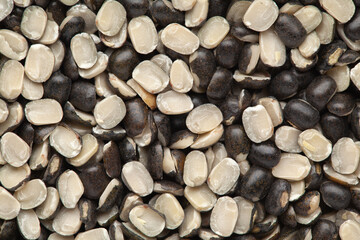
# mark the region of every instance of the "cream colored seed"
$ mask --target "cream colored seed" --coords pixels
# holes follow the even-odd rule
[[[38,6],[33,5],[26,8],[23,14],[22,20],[20,25],[21,31],[24,35],[26,37],[29,39],[34,40],[39,40],[42,36],[44,34],[47,22],[47,15],[43,8]]]
[[[335,22],[334,18],[330,15],[324,12],[322,12],[322,20],[318,27],[315,30],[320,40],[320,43],[323,44],[328,44],[333,40],[335,32]]]
[[[260,59],[267,65],[273,67],[279,67],[283,65],[285,63],[286,59],[286,48],[282,41],[280,39],[272,28],[260,33],[259,36],[260,55]]]
[[[314,32],[309,33],[305,39],[300,45],[298,48],[300,52],[305,58],[309,58],[313,56],[319,49],[320,47],[320,40],[315,30]]]
[[[20,62],[13,60],[9,60],[7,61],[6,61],[2,68],[0,72],[0,95],[4,98],[8,100],[12,100],[17,98],[21,93],[23,88],[24,68],[22,64]]]
[[[108,65],[108,59],[109,57],[105,54],[101,52],[98,52],[97,55],[97,60],[96,62],[91,68],[87,69],[83,69],[79,68],[79,74],[82,78],[87,79],[91,79],[105,71]]]
[[[201,214],[195,209],[190,205],[189,205],[184,209],[185,217],[183,222],[179,228],[179,235],[180,237],[184,237],[189,235],[193,233],[195,231],[200,228],[201,224]]]
[[[192,110],[194,106],[192,102],[190,97],[187,94],[181,93],[176,92],[172,90],[171,90],[164,93],[161,93],[157,95],[156,100],[156,104],[159,110],[163,113],[169,115],[176,115],[186,113]]]
[[[59,31],[59,26],[55,21],[51,20],[47,20],[47,22],[45,30],[42,36],[38,41],[39,43],[47,45],[55,43],[58,39],[60,34]]]
[[[20,188],[15,191],[14,196],[19,202],[21,206],[21,209],[32,209],[38,206],[44,202],[47,196],[47,190],[45,184],[42,180],[38,179],[34,179],[27,182]]]
[[[95,22],[97,27],[99,31],[105,35],[109,36],[113,36],[117,34],[120,30],[126,20],[126,11],[122,4],[117,1],[111,0],[105,2],[104,3],[99,10],[97,14]]]
[[[170,71],[170,84],[173,90],[174,90],[181,93],[185,93],[190,91],[193,85],[193,77],[187,64],[183,61],[179,59],[177,59],[172,63]]]
[[[172,3],[174,8],[180,11],[187,11],[191,10],[196,3],[196,0],[173,0]]]
[[[95,108],[94,109],[94,116],[96,121],[101,127],[105,129],[109,129],[113,128],[119,124],[123,119],[124,118],[126,113],[126,109],[125,104],[121,98],[115,95],[114,95],[107,97],[96,104]]]
[[[50,48],[42,44],[34,44],[30,47],[25,63],[25,72],[29,79],[35,82],[41,83],[47,81],[50,77],[52,73],[55,64],[55,60],[54,55]]]
[[[1,154],[4,160],[8,163],[14,167],[19,167],[23,165],[27,162],[30,157],[31,152],[31,148],[29,146],[24,140],[14,133],[12,132],[8,132],[4,134],[0,140],[0,146]]]
[[[150,174],[143,164],[139,162],[135,161],[133,161],[125,164],[122,169],[121,178],[126,186],[132,191],[140,196],[146,196],[152,193],[153,191],[153,184],[154,186],[153,180]]]
[[[187,154],[184,165],[184,173],[183,178],[186,185],[192,187],[199,186],[203,184],[206,181],[208,173],[207,164],[205,154],[200,151],[195,150]]]
[[[335,171],[336,171],[341,174],[350,174],[354,172],[357,168],[359,164],[359,158],[360,154],[358,148],[352,139],[347,137],[344,137],[340,139],[334,144],[332,155],[331,153],[331,164]]]
[[[163,217],[156,211],[147,205],[139,205],[137,206],[136,206],[131,210],[129,214],[129,218],[132,224],[139,230],[144,234],[149,237],[154,237],[160,234],[163,230],[165,226],[165,221]]]
[[[308,158],[316,162],[319,162],[324,160],[331,154],[332,150],[332,145],[330,141],[326,138],[318,131],[314,129],[307,129],[300,134],[298,139],[298,143],[302,150]]]
[[[208,184],[203,184],[203,185],[196,187],[192,187],[186,186],[184,191],[184,195],[185,197],[194,208],[198,211],[202,212],[211,210],[215,204],[217,200],[216,195],[211,191],[207,185]]]
[[[169,229],[175,229],[179,227],[183,221],[184,219],[184,211],[178,200],[172,194],[168,193],[162,193],[156,200],[154,206],[154,208],[165,216],[166,228]]]
[[[41,205],[36,208],[36,213],[39,219],[47,219],[53,216],[58,208],[60,201],[59,193],[58,192],[56,188],[52,187],[48,187],[47,190],[47,196],[45,200]]]
[[[76,234],[79,230],[81,226],[82,223],[80,219],[80,211],[77,206],[76,207],[72,209],[67,209],[69,208],[62,207],[53,220],[52,225],[53,230],[57,233],[64,236],[70,236]]]
[[[308,158],[302,155],[298,154],[287,153],[283,153],[281,156],[279,163],[272,169],[272,173],[274,177],[275,177],[292,181],[298,181],[303,179],[309,174],[311,166],[309,161]]]
[[[85,33],[82,33],[75,35],[71,40],[70,46],[72,54],[76,63],[80,68],[84,69],[88,69],[94,66],[97,60],[97,52],[95,44],[93,40],[89,34]]]
[[[351,19],[355,12],[356,8],[354,2],[351,0],[320,0],[320,5],[331,15],[337,20],[341,23],[345,23],[349,21]]]
[[[82,147],[82,143],[78,134],[66,125],[58,125],[51,133],[49,138],[50,140],[50,145],[58,152],[62,155],[67,158],[72,158],[78,155],[81,151]]]
[[[255,0],[249,7],[245,13],[243,20],[245,25],[252,30],[260,32],[265,31],[274,23],[278,16],[279,12],[279,10],[276,4],[276,3],[271,0]]]
[[[84,192],[84,187],[79,177],[75,172],[71,170],[67,170],[60,175],[57,182],[57,187],[62,204],[67,208],[74,208],[78,202]]]
[[[63,116],[63,112],[61,106],[56,100],[52,99],[48,99],[44,98],[45,99],[35,100],[30,102],[26,104],[25,109],[25,113],[27,120],[31,123],[35,125],[45,125],[52,124],[60,122]]]
[[[152,53],[150,52],[154,51],[158,44],[158,35],[153,21],[147,16],[140,16],[135,18],[134,18],[129,22],[128,26],[128,30],[129,36],[134,47],[134,48],[138,53],[145,54]]]
[[[197,0],[193,8],[185,13],[185,26],[188,27],[195,27],[200,25],[206,18],[208,13],[209,5],[209,0]]]
[[[25,99],[30,100],[38,100],[42,98],[44,93],[44,89],[42,84],[41,83],[37,83],[33,81],[32,81],[25,75],[24,74],[23,83],[23,88],[21,94]]]
[[[40,236],[41,231],[40,222],[34,210],[30,209],[31,210],[22,210],[20,211],[18,216],[17,217],[17,221],[19,229],[19,230],[23,236],[27,239],[38,239]]]
[[[12,0],[1,0],[0,3],[0,9],[2,9],[0,13],[0,21],[1,21],[5,18],[12,12],[14,5],[14,1]]]
[[[220,43],[225,37],[229,31],[230,30],[230,26],[226,19],[220,16],[216,16],[211,18],[200,28],[200,29],[197,35],[198,35],[200,42],[201,46],[208,49],[212,49],[218,46]]]
[[[189,130],[194,133],[199,134],[208,132],[212,130],[218,126],[222,121],[223,120],[223,116],[219,108],[213,104],[208,103],[210,104],[204,104],[197,107],[191,111],[188,115],[186,119],[186,125]]]
[[[17,199],[12,196],[6,189],[0,186],[0,199],[2,204],[2,208],[0,208],[0,218],[5,220],[9,220],[13,219],[18,216],[18,215],[20,211],[20,204],[17,200]]]
[[[213,232],[221,236],[226,237],[230,236],[233,232],[238,218],[238,208],[236,202],[231,198],[227,196],[223,196],[225,197],[220,197],[214,207],[214,208],[211,213],[210,222],[210,227]]]
[[[302,25],[308,33],[309,33],[316,29],[320,24],[322,20],[322,15],[319,9],[316,7],[312,5],[306,5],[293,14],[295,15],[294,16],[300,21]]]
[[[25,58],[28,50],[28,44],[25,38],[20,34],[10,30],[6,29],[1,29],[0,32],[0,53],[9,58],[19,61]]]

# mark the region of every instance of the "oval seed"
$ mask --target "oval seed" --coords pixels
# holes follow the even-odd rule
[[[291,187],[290,183],[285,180],[279,179],[275,181],[274,181],[265,200],[265,210],[270,214],[274,216],[278,216],[285,212],[288,206],[289,202]]]
[[[23,88],[21,94],[25,99],[30,100],[38,100],[42,98],[44,93],[44,88],[42,84],[31,81],[26,75],[24,75],[23,82]]]
[[[279,12],[279,10],[275,2],[270,0],[255,0],[249,7],[246,11],[244,15],[243,20],[244,24],[249,28],[255,31],[261,32],[265,31],[271,27],[271,26],[276,20],[278,16]]]
[[[236,224],[234,229],[234,233],[239,234],[246,234],[253,226],[253,225],[255,218],[255,207],[254,203],[240,196],[236,196],[238,197],[234,197],[234,199],[237,205],[238,209],[238,216]]]
[[[194,133],[199,134],[207,132],[212,130],[216,127],[222,122],[223,118],[222,114],[218,107],[217,107],[213,104],[204,104],[197,107],[191,111],[188,115],[186,119],[186,125],[189,130]]]
[[[50,48],[41,44],[33,44],[29,49],[24,68],[25,72],[29,79],[35,82],[44,82],[48,80],[52,74],[55,62],[54,56]]]
[[[301,131],[293,127],[287,126],[281,126],[276,130],[275,135],[275,143],[277,147],[283,151],[291,153],[299,153],[302,151],[301,148],[298,143],[298,138],[301,132]]]
[[[31,210],[21,210],[18,215],[17,217],[17,221],[19,229],[19,230],[23,236],[27,239],[38,239],[40,236],[41,229],[40,224],[40,222],[34,210],[30,209]]]
[[[163,217],[157,211],[153,210],[150,206],[146,205],[140,205],[136,206],[131,210],[129,214],[129,218],[132,224],[144,234],[149,237],[154,237],[160,234],[163,230],[165,226],[165,221]]]
[[[0,3],[1,8],[0,17],[0,21],[4,21],[2,20],[5,19],[12,11],[14,7],[14,1],[8,0],[2,0]]]
[[[210,220],[210,227],[213,232],[221,236],[226,237],[230,236],[233,232],[238,218],[238,208],[236,202],[231,198],[227,196],[223,196],[225,197],[220,197],[216,203],[213,210],[212,209]]]
[[[300,44],[298,48],[303,57],[308,58],[310,58],[319,50],[320,46],[320,40],[315,30],[307,35],[304,41]]]
[[[318,27],[315,30],[320,40],[320,43],[323,44],[327,44],[331,43],[334,38],[335,30],[335,22],[334,18],[330,15],[324,12],[322,12],[322,20]]]
[[[193,77],[187,64],[183,61],[179,59],[176,59],[172,64],[170,70],[170,84],[173,90],[174,90],[180,93],[185,93],[190,91],[193,85]]]
[[[108,231],[104,228],[95,228],[84,232],[78,233],[75,239],[76,240],[96,240],[94,239],[103,240],[108,240],[110,239]],[[119,239],[123,239],[121,237],[123,237],[121,232],[121,234]],[[117,239],[116,237],[115,239]]]
[[[117,1],[111,0],[104,2],[98,12],[95,21],[96,26],[101,33],[108,36],[113,36],[118,33],[126,20],[126,11],[122,4]]]
[[[327,105],[327,107],[328,111],[338,116],[343,117],[341,116],[346,116],[352,113],[352,112],[355,107],[355,102],[353,96],[349,94],[345,93],[338,93],[333,96],[333,97],[329,102]]]
[[[58,40],[59,36],[59,26],[55,21],[51,20],[47,20],[46,27],[42,37],[37,41],[42,44],[49,45],[54,43]]]
[[[145,54],[152,53],[150,52],[154,51],[158,44],[158,36],[154,23],[149,17],[145,16],[140,16],[136,18],[134,18],[129,22],[128,27],[128,33],[134,48],[138,53]]]
[[[113,48],[119,48],[124,45],[125,42],[127,37],[127,28],[128,26],[127,21],[125,21],[119,32],[116,35],[112,36],[107,36],[101,33],[100,34],[100,38],[102,42],[106,46]]]
[[[0,181],[2,185],[2,186],[11,191],[15,190],[23,185],[25,181],[29,180],[31,172],[31,170],[28,164],[24,164],[23,166],[19,167],[14,167],[9,164],[6,164],[0,168]]]
[[[84,191],[84,187],[79,177],[75,172],[71,170],[67,170],[59,176],[57,183],[57,187],[61,201],[66,208],[74,208],[78,202]]]
[[[260,32],[259,37],[260,54],[260,58],[264,64],[265,64],[272,67],[278,67],[283,66],[286,60],[286,48],[284,44],[273,29],[269,29],[263,32]],[[260,1],[262,0],[257,0]]]
[[[140,196],[146,196],[152,193],[153,191],[153,180],[150,175],[148,171],[142,163],[135,161],[131,161],[133,162],[129,162],[124,165],[122,170],[121,177],[125,185],[132,191]]]
[[[58,125],[51,133],[49,138],[50,140],[50,145],[58,152],[65,157],[70,158],[77,156],[80,152],[82,148],[82,144],[79,135],[66,125]]]
[[[175,229],[180,226],[184,219],[184,211],[177,199],[171,194],[167,193],[164,193],[159,196],[156,200],[154,206],[154,208],[165,216],[166,226],[167,229]]]
[[[172,3],[174,8],[180,11],[187,11],[191,10],[194,6],[196,2],[196,0],[173,0]]]
[[[208,173],[208,168],[206,159],[205,154],[199,151],[195,150],[187,154],[184,165],[184,169],[183,178],[186,185],[191,187],[200,186],[206,181]]]
[[[278,35],[285,45],[290,48],[295,48],[299,46],[304,40],[306,37],[306,33],[307,33],[305,29],[299,20],[293,15],[289,13],[280,13],[274,25],[275,30]]]
[[[27,7],[24,12],[21,23],[21,31],[24,35],[26,37],[29,39],[34,40],[39,40],[42,36],[44,34],[47,22],[47,15],[43,8],[34,5]]]
[[[24,59],[26,57],[28,49],[28,44],[25,38],[20,34],[16,32],[6,29],[1,29],[0,32],[0,53],[9,58],[15,60],[20,61]]]
[[[9,60],[5,62],[5,63],[2,67],[1,71],[0,72],[0,95],[4,98],[8,100],[12,100],[17,98],[20,94],[23,88],[24,69],[23,65],[19,62],[14,60]]]
[[[301,99],[293,99],[288,102],[285,106],[284,111],[284,116],[290,124],[297,128],[301,130],[303,130],[314,127],[316,124],[320,119],[320,115],[318,110],[307,102]]]
[[[200,25],[206,18],[208,13],[209,7],[209,0],[197,0],[193,8],[185,13],[185,26],[188,27],[195,27]]]
[[[17,199],[12,196],[6,189],[0,186],[0,199],[2,204],[2,208],[0,210],[0,218],[5,220],[9,220],[14,218],[17,217],[20,211],[20,204],[17,200]]]
[[[359,236],[360,232],[360,224],[356,221],[352,220],[348,220],[346,221],[340,225],[339,232],[339,234],[340,238],[346,240],[355,239]]]
[[[272,173],[275,177],[292,181],[298,181],[303,179],[309,174],[311,167],[310,163],[307,157],[304,156],[299,154],[285,153],[284,152],[281,156],[279,163],[272,169]]]
[[[181,25],[176,23],[172,23],[165,27],[161,34],[161,42],[168,48],[176,52],[181,54],[188,55],[194,53],[199,47],[200,42],[198,37],[188,29],[185,27]]]
[[[31,124],[38,125],[45,125],[52,124],[60,122],[63,116],[63,112],[61,106],[56,100],[50,99],[42,99],[38,100],[32,101],[26,104],[25,109],[25,115],[27,119]]]
[[[218,46],[220,43],[225,37],[229,31],[230,30],[230,26],[226,19],[222,17],[218,16],[217,16],[210,18],[200,29],[197,35],[200,41],[201,46],[208,49],[212,49]]]
[[[4,160],[8,163],[14,167],[20,167],[26,163],[30,157],[31,152],[31,148],[29,146],[24,140],[14,133],[12,132],[6,132],[2,137],[0,141],[0,144],[1,154]]]
[[[351,138],[345,137],[344,137],[340,139],[334,144],[332,155],[331,153],[331,164],[335,171],[336,171],[341,174],[350,174],[354,172],[357,168],[359,164],[359,149]]]
[[[81,227],[80,212],[77,206],[76,207],[72,209],[67,209],[69,208],[62,207],[53,220],[52,225],[53,230],[57,233],[63,236],[70,236],[77,233]]]
[[[326,138],[318,131],[314,129],[309,129],[304,131],[300,134],[298,139],[298,143],[302,150],[308,158],[316,162],[319,162],[324,160],[331,154],[332,150],[332,145],[330,141]]]
[[[340,210],[345,208],[349,205],[351,198],[351,194],[349,189],[341,185],[334,182],[327,181],[322,183],[320,187],[320,191],[322,198],[326,205],[336,210]]]
[[[150,93],[155,94],[153,93],[158,93],[165,89],[169,83],[169,76],[156,64],[148,60],[145,60],[136,66],[132,73],[132,76],[135,81],[141,85],[144,89]]]
[[[186,113],[192,110],[194,106],[192,101],[190,97],[186,94],[177,92],[171,90],[164,93],[161,93],[157,95],[156,100],[156,104],[159,110],[163,113],[167,115],[177,115],[181,114]]]
[[[250,140],[254,142],[259,143],[265,141],[270,138],[273,134],[274,128],[272,121],[264,106],[260,105],[258,105],[254,107],[249,107],[245,109],[242,116],[242,120],[246,133]]]
[[[112,96],[107,97],[96,104],[95,108],[94,109],[94,116],[96,121],[101,127],[105,129],[109,129],[113,128],[117,125],[122,121],[126,114],[126,107],[122,99],[116,95],[112,95]]]
[[[350,82],[350,70],[348,66],[335,66],[326,72],[326,74],[335,80],[337,87],[337,92],[342,92],[346,90],[349,86]]]
[[[349,21],[351,19],[355,12],[355,6],[352,0],[334,0],[330,1],[320,0],[320,5],[331,15],[337,20],[341,23],[345,23]]]
[[[219,195],[223,195],[227,193],[234,185],[238,179],[240,175],[240,170],[239,166],[233,159],[229,158],[225,158],[219,162],[211,171],[208,177],[207,182],[208,185],[211,190],[215,193]]]
[[[71,39],[70,47],[72,55],[76,63],[79,68],[88,69],[94,66],[97,60],[97,53],[95,44],[93,40],[89,34],[85,33],[81,33],[76,35]]]
[[[188,205],[185,209],[184,211],[185,215],[184,220],[180,227],[179,228],[179,236],[182,237],[188,236],[193,234],[193,232],[200,228],[201,224],[201,216],[199,212],[190,205]]]
[[[5,101],[1,99],[0,102],[0,123],[4,123],[7,119],[9,115],[9,109],[6,102]]]
[[[316,7],[312,5],[306,5],[294,13],[294,16],[300,21],[302,25],[305,29],[307,33],[309,33],[313,31],[320,24],[322,20],[322,16],[320,10]]]
[[[16,190],[14,194],[14,196],[19,202],[21,206],[21,209],[30,209],[34,208],[38,206],[44,202],[47,196],[47,190],[45,184],[42,180],[38,179],[34,179],[27,182],[26,182],[21,188]]]
[[[186,186],[184,190],[184,196],[195,209],[201,212],[208,211],[212,209],[215,204],[217,200],[216,196],[210,189],[207,184],[203,184],[203,185],[196,187],[192,187]]]
[[[48,187],[47,190],[47,195],[45,200],[41,205],[36,208],[36,215],[37,215],[39,219],[47,219],[53,216],[58,208],[60,200],[59,195],[59,194],[56,188],[52,187]]]
[[[95,64],[91,68],[87,69],[80,69],[79,67],[79,74],[82,78],[87,79],[91,79],[105,71],[108,65],[108,59],[109,57],[105,54],[101,52],[98,52],[97,55],[97,60]]]

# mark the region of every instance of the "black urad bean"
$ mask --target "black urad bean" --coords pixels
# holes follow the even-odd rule
[[[108,65],[109,71],[116,75],[120,79],[125,81],[129,79],[131,76],[133,69],[137,66],[140,61],[136,52],[131,46],[126,45],[114,51],[110,56]]]
[[[320,111],[321,110],[322,110],[334,95],[336,93],[337,87],[336,83],[334,79],[328,76],[324,75],[315,78],[308,86],[306,90],[306,98],[309,103],[313,106]]]
[[[258,40],[258,33],[248,28],[241,22],[233,25],[232,25],[230,30],[231,34],[232,35],[236,38],[241,41],[250,42],[257,42]]]
[[[311,192],[306,192],[300,199],[296,201],[294,205],[294,209],[297,215],[298,214],[304,216],[306,216],[312,213],[319,207],[320,199],[320,193],[317,191],[309,191]]]
[[[293,228],[297,227],[296,214],[292,205],[289,205],[286,211],[282,214],[279,217],[280,222],[286,226]]]
[[[74,16],[69,20],[67,21],[60,32],[60,39],[67,45],[69,45],[72,38],[74,36],[79,33],[83,32],[85,27],[85,22],[83,18],[79,16]]]
[[[105,0],[84,0],[84,2],[88,8],[95,12],[97,12],[101,7],[104,1]]]
[[[103,165],[99,163],[91,166],[87,167],[80,172],[79,176],[84,186],[84,196],[90,199],[98,199],[101,195],[110,181],[110,180],[105,171],[105,169]]]
[[[337,66],[338,65],[346,65],[354,63],[360,59],[360,53],[351,49],[349,49],[344,52],[338,60]]]
[[[158,140],[149,146],[149,159],[150,160],[149,171],[150,174],[154,180],[161,180],[163,177],[163,168],[162,170],[163,162],[163,155],[164,157],[163,148]]]
[[[156,125],[157,126],[158,138],[158,139],[162,145],[162,146],[166,146],[169,144],[171,136],[171,131],[170,118],[166,115],[158,111],[154,111],[153,113],[153,117]]]
[[[216,69],[216,61],[213,52],[207,49],[200,47],[196,52],[191,55],[189,59],[190,63],[190,68],[193,74],[195,74],[199,79],[199,87],[202,88],[207,88],[211,79]]]
[[[230,68],[228,69],[235,67],[238,62],[240,50],[241,47],[239,41],[233,37],[229,36],[222,41],[220,43],[215,50],[215,55],[218,66],[219,65],[225,68]]]
[[[54,21],[55,21],[60,27],[61,23],[66,16],[66,10],[67,10],[66,6],[59,1],[51,1],[48,6],[46,11],[50,13]]]
[[[187,129],[186,124],[186,120],[187,114],[180,114],[182,115],[170,116],[170,118],[171,128],[173,132],[178,130],[182,130]]]
[[[347,22],[344,26],[344,32],[345,34],[350,40],[355,41],[360,40],[360,12],[358,8],[357,10],[350,21]]]
[[[334,222],[324,219],[320,219],[314,226],[312,232],[312,239],[315,240],[334,240],[338,239],[338,233],[337,228]]]
[[[223,123],[226,125],[230,125],[238,121],[243,110],[239,105],[239,98],[235,95],[229,94],[222,103],[219,107],[222,113],[223,117]],[[249,98],[248,103],[250,103],[246,106],[250,105],[251,96],[249,92]],[[248,92],[248,91],[244,89],[244,90]]]
[[[213,75],[207,88],[206,95],[210,98],[217,100],[225,98],[226,96],[229,92],[230,91],[233,78],[232,77],[232,72],[225,68],[219,67],[218,67]]]
[[[203,104],[205,104],[209,102],[207,98],[204,94],[201,94],[193,92],[189,92],[189,96],[190,96],[192,103],[193,101],[194,108],[195,108]]]
[[[238,68],[241,73],[247,74],[251,74],[255,69],[259,59],[259,50],[260,52],[259,45],[256,43],[248,43],[244,45],[239,54],[238,64]]]
[[[68,77],[72,80],[77,80],[79,77],[78,68],[72,55],[70,48],[66,50],[65,56],[63,60],[62,69],[62,73]]]
[[[120,158],[124,163],[137,160],[137,154],[136,145],[133,139],[126,137],[118,143],[119,148]]]
[[[54,125],[49,125],[39,126],[35,127],[34,142],[36,144],[40,144],[44,142],[49,137],[51,133],[54,129],[56,126],[56,124],[52,124]]]
[[[275,216],[278,216],[285,212],[288,206],[289,202],[291,187],[290,183],[287,181],[282,179],[278,179],[273,182],[269,191],[265,199],[265,208],[268,213]]]
[[[80,80],[73,83],[71,87],[71,91],[70,93],[69,100],[74,106],[74,107],[86,112],[92,111],[96,104],[96,93],[94,84],[91,83],[87,81]]]
[[[249,154],[247,158],[251,163],[265,168],[270,169],[273,167],[277,165],[277,164],[280,160],[281,151],[276,146],[273,141],[269,140],[261,143],[252,143]]]
[[[298,81],[296,77],[292,72],[288,70],[284,70],[278,74],[270,81],[269,90],[271,95],[275,96],[278,100],[282,100],[293,96],[297,93],[298,89]]]
[[[328,111],[338,116],[345,116],[350,115],[355,106],[355,100],[353,96],[351,94],[347,93],[336,93],[328,103],[327,106]]]
[[[116,141],[121,139],[125,137],[126,136],[126,132],[123,128],[119,126],[109,129],[104,129],[102,128],[98,125],[96,125],[96,126],[92,128],[92,134],[97,138],[106,141],[112,141],[110,140]],[[86,123],[83,120],[82,119],[82,124]],[[66,103],[65,107],[67,105]]]
[[[18,225],[16,219],[11,219],[13,220],[2,220],[0,223],[0,239],[5,239],[3,240],[12,239],[21,239],[20,233],[18,229]]]
[[[305,186],[307,190],[313,190],[318,189],[321,183],[323,178],[322,167],[323,166],[318,163],[315,163],[311,165],[311,167],[310,171],[308,175],[305,179]]]
[[[142,133],[146,125],[148,116],[148,109],[145,103],[139,98],[135,98],[135,99],[130,100],[125,103],[126,107],[126,114],[123,120],[125,130],[130,137],[134,137]]]
[[[323,132],[324,136],[328,138],[332,143],[336,143],[339,139],[343,137],[348,136],[348,125],[346,119],[335,115],[330,113],[326,113],[321,116],[321,120],[320,122]]]
[[[80,217],[81,221],[84,225],[85,230],[89,230],[95,227],[97,222],[96,215],[96,204],[92,201],[88,199],[84,198],[83,198],[79,200],[78,207],[80,211]]]
[[[43,175],[42,180],[48,185],[52,185],[56,183],[58,177],[63,170],[63,161],[64,163],[63,157],[57,154],[53,154],[50,159]]]
[[[119,178],[121,171],[121,167],[122,169],[120,154],[118,146],[114,141],[110,141],[104,146],[106,147],[103,151],[103,159],[105,171],[107,175],[111,178]]]
[[[154,21],[155,22],[159,24],[160,26],[165,27],[171,23],[175,23],[184,24],[185,18],[185,17],[184,13],[173,8],[172,4],[169,1],[157,0],[155,1],[150,2],[150,8],[149,6],[150,13]]]
[[[241,160],[245,159],[249,152],[251,142],[250,141],[247,136],[243,127],[244,126],[238,125],[232,125],[227,127],[226,127],[224,135],[225,141],[225,147],[227,151],[227,152],[232,158]]]
[[[338,62],[338,60],[341,56],[346,50],[347,48],[346,44],[343,41],[337,40],[327,45],[323,45],[318,55],[319,56],[319,60],[316,67],[319,72],[322,73],[326,72],[328,70],[334,65]]]
[[[360,189],[356,187],[354,187],[350,189],[352,198],[351,197],[351,202],[354,207],[358,210],[360,210]]]
[[[269,191],[274,178],[273,177],[270,171],[264,168],[256,166],[252,166],[247,172],[241,180],[240,189],[240,195],[254,202],[262,199],[266,196]]]
[[[307,102],[303,100],[298,99],[295,99],[291,100],[285,105],[284,112],[285,119],[292,125],[300,129],[301,130],[303,130],[314,127],[316,124],[320,119],[320,115],[318,110],[312,106]]]
[[[276,32],[282,41],[287,47],[291,48],[295,48],[299,46],[305,39],[307,35],[307,33],[305,29],[302,25],[300,21],[293,15],[285,13],[280,13],[274,25],[275,29]]]
[[[1,21],[2,26],[5,28],[12,30],[21,34],[21,30],[20,27],[23,13],[23,9],[19,7],[14,7],[12,11],[6,18]]]
[[[207,17],[210,18],[214,16],[225,16],[228,9],[228,7],[231,1],[227,0],[211,0],[213,1],[209,1],[209,7]]]
[[[255,224],[252,230],[252,233],[254,233],[256,237],[259,237],[263,235],[266,235],[275,228],[278,224],[278,219],[276,216],[272,215],[267,215],[267,217],[261,221],[256,223]]]
[[[356,137],[356,138],[360,139],[360,106],[357,104],[353,111],[351,115],[350,122],[352,132],[353,132]]]
[[[316,76],[316,74],[315,72],[310,70],[311,71],[301,72],[297,71],[295,68],[291,68],[290,70],[291,72],[296,78],[298,82],[298,85],[299,89],[303,89],[307,87],[312,81]]]
[[[48,98],[52,98],[56,100],[62,105],[69,99],[70,94],[72,86],[72,82],[70,78],[63,74],[59,71],[58,71],[54,73],[53,73],[51,77],[43,84],[44,88],[44,97]]]
[[[34,139],[35,131],[33,127],[29,122],[25,121],[19,126],[17,133],[18,131],[18,136],[24,140],[30,147],[32,147]]]
[[[350,203],[351,199],[351,194],[349,189],[339,184],[334,182],[327,181],[323,183],[322,183],[320,187],[320,191],[322,199],[325,203],[325,204],[334,209],[337,210],[345,209]]]
[[[147,0],[119,0],[120,3],[125,7],[128,17],[133,18],[143,15],[147,12],[149,5],[149,1]]]

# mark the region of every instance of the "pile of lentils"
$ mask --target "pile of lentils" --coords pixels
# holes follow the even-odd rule
[[[360,0],[353,0],[110,0],[0,0],[0,240],[32,239],[67,240],[169,240],[192,239],[213,240],[222,239],[247,240],[359,240],[360,234]]]

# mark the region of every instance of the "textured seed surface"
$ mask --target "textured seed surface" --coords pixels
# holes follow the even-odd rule
[[[70,170],[69,170],[67,171],[66,171],[60,175],[57,184],[57,189],[58,187],[59,194],[61,201],[65,207],[70,208],[74,208],[82,195],[84,191],[84,187],[79,177],[74,171]]]
[[[29,39],[33,40],[37,40],[41,38],[45,31],[47,20],[47,15],[45,11],[41,7],[32,5],[26,8],[23,14],[23,17],[21,23],[21,32]]]
[[[183,178],[186,185],[192,187],[199,186],[203,184],[206,181],[208,173],[208,168],[206,159],[205,154],[199,151],[195,150],[187,154],[184,165],[184,174]]]
[[[136,18],[135,18],[130,21],[128,27],[129,36],[133,44],[135,50],[139,53],[143,54],[147,54],[151,52],[157,47],[158,41],[158,34],[157,34],[155,26],[153,22],[149,17],[145,16],[141,16]]]
[[[70,158],[77,156],[80,152],[82,147],[82,144],[79,135],[70,128],[66,126],[59,125],[54,129],[50,135],[50,145],[56,149],[59,153],[65,157]]]
[[[330,141],[324,137],[321,133],[314,129],[309,129],[304,131],[300,134],[298,139],[298,143],[302,150],[308,158],[312,160],[317,162],[325,160],[331,153],[332,149],[332,145]]]
[[[20,188],[15,191],[14,196],[19,202],[21,206],[21,209],[32,209],[38,206],[44,202],[46,198],[47,194],[47,190],[45,184],[42,180],[38,179],[34,179],[27,182]]]
[[[161,233],[165,226],[165,221],[163,217],[157,212],[149,206],[147,205],[140,205],[135,207],[130,211],[129,216],[130,221],[134,224],[134,226],[147,236],[151,237],[155,237]]]
[[[140,195],[141,196],[146,196],[153,192],[153,181],[149,173],[142,163],[138,162],[129,162],[123,166],[121,177],[126,186],[134,192]]]
[[[189,114],[186,119],[186,125],[191,132],[199,134],[207,132],[213,129],[221,123],[223,119],[223,116],[219,108],[212,104],[204,104],[192,110]]]
[[[122,99],[115,95],[113,95],[108,97],[97,103],[94,109],[94,116],[96,121],[102,128],[106,129],[110,129],[114,127],[120,123],[123,119],[125,116],[126,112],[126,108],[124,103]]]
[[[217,47],[219,44],[225,37],[229,31],[230,30],[230,26],[226,19],[225,19],[221,17],[217,16],[211,18],[202,26],[197,35],[198,35],[200,41],[200,45],[205,48],[211,49]]]
[[[23,87],[24,69],[23,65],[19,62],[15,60],[9,60],[5,62],[5,63],[2,67],[0,74],[0,95],[4,98],[10,100],[15,99],[21,94]]]
[[[274,2],[270,0],[255,0],[249,7],[246,11],[243,20],[245,25],[252,30],[260,32],[265,31],[273,24],[278,16],[279,12],[279,10],[275,2]]]
[[[283,153],[281,156],[279,163],[272,169],[272,174],[276,177],[288,180],[296,181],[304,179],[308,174],[310,170],[310,163],[307,157],[303,156],[299,154]]]
[[[341,174],[350,174],[354,172],[356,170],[359,163],[359,149],[355,144],[353,140],[349,138],[340,138],[334,145],[333,151],[331,157],[331,164],[335,171],[339,172]]]
[[[181,114],[186,113],[192,110],[194,106],[193,103],[188,95],[184,93],[181,93],[171,90],[164,93],[162,93],[158,94],[156,98],[156,105],[161,112],[167,115],[177,115]]]
[[[201,212],[204,211],[208,211],[212,209],[216,202],[217,201],[216,196],[209,188],[206,183],[202,185],[197,187],[192,187],[186,186],[184,191],[184,195],[186,198],[195,209]]]
[[[88,69],[94,66],[97,60],[97,56],[96,47],[94,42],[89,34],[85,33],[81,33],[76,35],[71,39],[70,49],[71,47],[71,52],[76,63],[78,67],[85,69]]]
[[[55,100],[51,99],[39,99],[41,100],[37,100],[29,102],[25,107],[25,115],[28,121],[33,124],[36,125],[45,125],[52,124],[60,122],[63,116],[63,112],[61,107],[59,103]]]
[[[224,197],[219,198],[212,211],[210,219],[210,226],[212,231],[217,234],[221,236],[226,237],[230,236],[234,230],[238,217],[238,208],[236,202],[231,198],[226,196]]]
[[[111,0],[104,3],[97,14],[95,20],[96,26],[100,32],[108,36],[113,36],[118,33],[126,20],[126,11],[122,4],[116,1]]]

